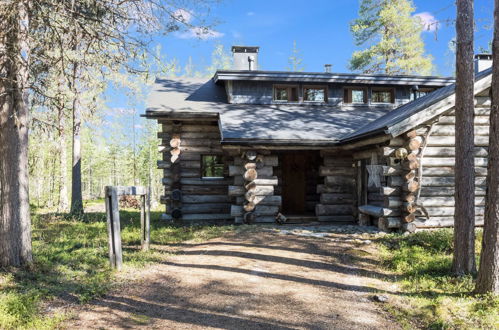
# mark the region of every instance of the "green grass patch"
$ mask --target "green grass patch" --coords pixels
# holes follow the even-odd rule
[[[55,329],[65,318],[63,314],[53,315],[48,308],[50,302],[57,299],[59,303],[85,303],[104,294],[118,282],[113,270],[109,267],[108,254],[107,229],[105,215],[101,213],[85,214],[84,219],[74,219],[66,215],[46,214],[32,216],[33,228],[33,243],[34,263],[27,268],[19,269],[0,270],[0,329],[26,328],[31,329]],[[153,249],[145,253],[139,249],[140,241],[140,215],[138,211],[126,210],[120,212],[122,235],[124,267],[126,271],[142,267],[147,264],[164,260],[166,253]],[[163,245],[193,240],[201,241],[219,236],[235,229],[231,226],[202,226],[182,227],[170,226],[160,219],[160,212],[151,212],[151,243]]]
[[[394,279],[402,290],[402,295],[407,299],[408,304],[387,307],[390,312],[407,326],[408,319],[418,327],[430,329],[468,329],[486,328],[495,329],[499,328],[499,299],[491,296],[473,296],[474,280],[472,276],[458,277],[452,276],[451,271],[453,243],[453,232],[449,228],[435,231],[424,231],[405,236],[394,234],[384,236],[378,240],[381,252],[382,261],[384,266],[398,275]],[[478,231],[476,244],[478,261],[478,253],[481,246],[481,231]]]

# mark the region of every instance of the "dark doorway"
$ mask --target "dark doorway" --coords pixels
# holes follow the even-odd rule
[[[318,174],[320,163],[320,156],[319,152],[307,151],[283,152],[281,156],[282,171],[281,175],[282,189],[282,210],[285,215],[297,215],[314,214],[315,206],[319,201],[319,196],[316,191],[318,182],[320,184],[320,178]]]

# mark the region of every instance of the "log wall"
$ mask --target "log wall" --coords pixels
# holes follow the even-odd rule
[[[282,201],[281,196],[275,194],[275,187],[278,186],[278,179],[274,174],[274,170],[278,165],[278,157],[267,150],[251,150],[235,156],[229,168],[229,175],[232,179],[232,184],[228,188],[228,195],[231,199],[230,215],[235,219],[235,223],[272,223],[276,221],[276,215],[279,213]]]
[[[324,177],[324,183],[317,185],[317,192],[320,196],[320,203],[316,205],[315,210],[316,215],[319,221],[323,221],[341,223],[352,223],[355,221],[356,209],[356,195],[355,197],[356,172],[354,166],[354,161],[351,155],[342,155],[337,152],[332,152],[322,151],[321,154],[323,158],[323,164],[319,169],[319,175]]]
[[[230,200],[227,189],[232,182],[228,175],[228,167],[226,168],[224,178],[218,179],[206,179],[201,177],[201,155],[222,155],[225,162],[229,162],[230,156],[224,153],[220,144],[220,135],[217,121],[179,121],[159,120],[163,131],[157,134],[161,140],[160,151],[162,155],[162,160],[158,162],[158,167],[164,170],[163,183],[165,187],[165,192],[160,201],[166,205],[166,212],[163,216],[164,219],[169,220],[188,222],[221,222],[234,219],[230,214]]]
[[[383,229],[400,228],[411,231],[417,228],[432,228],[454,226],[454,191],[455,141],[456,135],[454,109],[434,120],[424,124],[398,138],[391,140],[389,146],[382,147],[381,151],[387,158],[385,173],[389,179],[386,186],[379,191],[384,195],[384,207],[401,213],[396,217],[382,215],[380,221],[380,225]],[[475,158],[476,192],[475,205],[477,225],[483,225],[487,168],[490,101],[486,90],[482,95],[476,97],[475,116],[475,145],[474,152]]]

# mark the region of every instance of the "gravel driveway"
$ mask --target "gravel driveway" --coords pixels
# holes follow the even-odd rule
[[[123,287],[88,305],[81,307],[67,326],[71,328],[114,329],[136,328],[159,329],[204,329],[213,328],[236,329],[399,329],[398,325],[383,312],[380,305],[371,299],[374,294],[382,294],[387,286],[382,280],[385,276],[377,267],[370,241],[372,234],[358,235],[345,230],[341,234],[319,228],[279,227],[280,229],[263,228],[229,235],[202,243],[183,244],[177,247],[176,255],[165,255],[164,262],[149,266],[134,276],[135,280]]]

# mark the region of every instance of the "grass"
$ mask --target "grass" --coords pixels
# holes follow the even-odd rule
[[[499,329],[499,299],[491,296],[474,296],[472,292],[474,288],[474,278],[470,276],[456,278],[450,272],[452,261],[453,237],[452,230],[425,231],[406,236],[391,234],[377,240],[381,248],[383,265],[398,275],[393,279],[398,285],[402,292],[403,299],[397,300],[387,308],[405,328],[446,329]],[[476,244],[477,250],[477,257],[481,244],[481,231],[478,231]]]
[[[81,304],[101,296],[118,283],[117,275],[109,266],[108,256],[107,229],[104,213],[94,213],[85,215],[85,222],[63,215],[45,214],[32,216],[33,228],[33,243],[34,263],[27,268],[19,269],[0,269],[0,329],[24,328],[33,329],[55,329],[68,315],[49,313],[51,304]],[[139,211],[120,211],[122,230],[123,254],[125,271],[132,271],[150,263],[162,260],[166,254],[153,249],[148,252],[140,252],[140,216]],[[153,244],[164,245],[192,240],[201,241],[219,236],[235,228],[228,226],[203,226],[181,227],[169,226],[160,220],[160,212],[151,212],[151,240]]]

